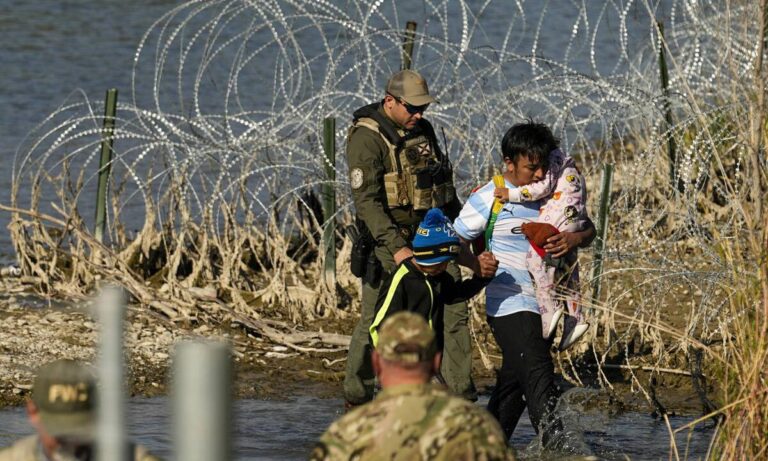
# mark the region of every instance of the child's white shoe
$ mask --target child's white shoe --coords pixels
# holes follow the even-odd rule
[[[564,313],[564,308],[560,308],[555,310],[551,316],[546,315],[546,313],[542,313],[542,331],[544,339],[550,339],[555,332],[558,324],[560,320]]]
[[[586,322],[582,323],[577,323],[578,321],[576,317],[568,315],[564,322],[563,334],[559,346],[559,351],[564,351],[570,347],[580,339],[589,328],[589,323]]]

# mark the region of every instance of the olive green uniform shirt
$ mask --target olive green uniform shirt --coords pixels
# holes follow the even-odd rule
[[[486,410],[463,399],[452,395],[443,387],[429,384],[414,384],[389,387],[381,392],[375,400],[348,413],[331,425],[321,437],[310,457],[311,460],[486,460],[515,460],[514,452],[505,444],[505,437],[498,423]]]
[[[31,435],[20,440],[9,447],[0,450],[0,461],[48,461],[42,450],[37,435]],[[133,461],[161,461],[160,459],[148,453],[144,447],[135,445]]]
[[[420,212],[414,211],[411,206],[392,208],[388,207],[384,182],[384,174],[394,170],[389,154],[389,149],[381,135],[364,126],[358,126],[351,129],[347,142],[346,153],[350,172],[359,169],[362,173],[362,184],[356,188],[353,180],[352,195],[358,217],[363,220],[377,242],[385,247],[391,255],[410,243],[399,233],[397,225],[418,226],[426,211]],[[444,209],[449,218],[454,220],[462,206],[455,196]],[[386,117],[380,106],[378,112]],[[394,267],[384,267],[389,271]]]

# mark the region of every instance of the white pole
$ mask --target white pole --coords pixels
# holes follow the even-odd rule
[[[99,360],[99,372],[100,390],[98,394],[98,410],[97,459],[101,461],[127,461],[127,444],[125,432],[125,407],[123,383],[123,325],[126,301],[122,288],[115,286],[107,286],[102,291],[97,301],[97,315],[101,325],[101,350]]]
[[[173,386],[174,437],[176,461],[227,461],[231,459],[231,402],[232,370],[230,349],[226,344],[215,342],[186,342],[176,346]]]

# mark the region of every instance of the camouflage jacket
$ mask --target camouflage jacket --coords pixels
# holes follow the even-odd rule
[[[318,442],[310,456],[312,460],[515,460],[514,452],[506,446],[504,434],[495,419],[482,408],[470,402],[452,395],[442,387],[429,384],[395,386],[385,389],[373,401],[350,412],[331,425]]]
[[[37,435],[32,435],[19,440],[9,447],[0,450],[0,461],[48,461],[46,456],[44,455]],[[133,461],[160,461],[160,459],[148,453],[144,447],[135,445]]]

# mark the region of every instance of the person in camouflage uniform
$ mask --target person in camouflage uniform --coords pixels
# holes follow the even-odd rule
[[[436,349],[434,333],[422,317],[412,312],[398,312],[386,320],[380,329],[377,346],[372,355],[373,366],[383,388],[372,402],[354,409],[332,424],[321,437],[310,456],[311,461],[363,460],[515,460],[514,452],[506,446],[505,437],[497,421],[484,409],[464,399],[452,395],[442,386],[429,384],[430,379],[439,368],[441,358]]]
[[[93,439],[95,429],[96,380],[90,369],[83,364],[70,360],[58,360],[42,366],[36,376],[33,386],[31,399],[27,403],[28,419],[38,433],[19,440],[11,446],[0,450],[0,461],[85,461],[95,459]],[[148,453],[145,448],[137,445],[129,445],[130,455],[125,458],[135,461],[160,461],[160,459]]]
[[[373,399],[374,379],[370,361],[371,348],[368,330],[371,324],[381,281],[403,261],[413,255],[409,245],[416,227],[430,207],[441,208],[452,221],[462,208],[454,189],[452,168],[448,159],[440,150],[433,127],[422,115],[429,105],[437,101],[430,95],[425,79],[415,71],[405,70],[393,75],[388,81],[383,100],[358,109],[353,115],[354,122],[349,131],[346,149],[352,193],[358,220],[364,224],[375,243],[373,251],[384,275],[371,280],[363,276],[361,317],[353,332],[348,354],[344,384],[344,395],[348,407]],[[468,328],[468,310],[465,301],[445,306],[444,319],[445,354],[441,372],[451,390],[469,399],[476,400],[476,392],[471,377],[471,343]],[[496,267],[493,262],[475,259],[465,253],[458,262],[470,267],[484,277],[494,276]],[[458,267],[451,263],[447,271],[456,281],[461,277]]]

